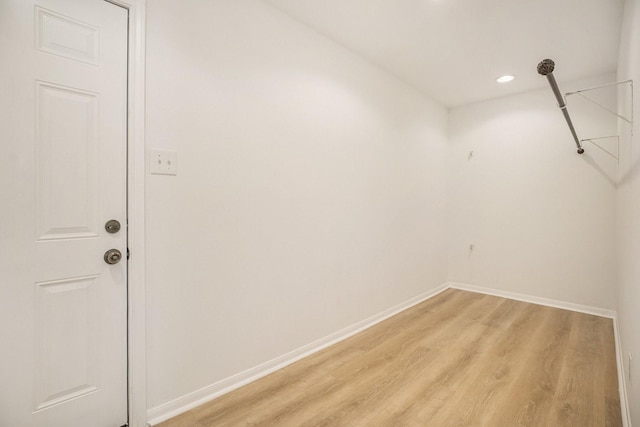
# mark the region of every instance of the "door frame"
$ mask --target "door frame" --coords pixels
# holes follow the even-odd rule
[[[128,422],[130,427],[147,427],[146,405],[146,330],[145,234],[145,182],[146,178],[145,163],[145,63],[146,0],[103,0],[128,10],[128,69],[127,122],[127,244],[130,255],[128,262],[127,310],[128,316],[127,326],[128,336],[127,354],[128,384]]]

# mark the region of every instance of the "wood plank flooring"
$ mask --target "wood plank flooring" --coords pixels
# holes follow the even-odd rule
[[[519,426],[561,427],[622,426],[612,320],[604,318],[480,294],[450,289],[359,334],[239,389],[163,423],[161,427],[262,426],[391,426],[442,427],[467,426],[508,427]]]

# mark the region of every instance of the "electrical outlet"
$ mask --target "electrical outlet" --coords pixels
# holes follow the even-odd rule
[[[148,157],[149,165],[150,174],[177,175],[177,151],[154,149],[149,151]]]

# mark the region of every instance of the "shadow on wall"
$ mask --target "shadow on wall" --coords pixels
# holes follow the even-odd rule
[[[591,147],[585,146],[585,151],[582,155],[582,159],[593,168],[614,187],[616,187],[618,179],[617,164],[617,160],[602,154],[597,153],[596,148],[588,149]]]

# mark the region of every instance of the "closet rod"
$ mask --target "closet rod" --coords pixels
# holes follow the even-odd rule
[[[553,73],[555,66],[554,60],[548,59],[544,59],[537,65],[537,70],[540,75],[546,76],[554,94],[558,102],[558,105],[562,112],[571,132],[577,146],[579,154],[583,154],[584,150],[578,137],[567,109],[566,103],[559,89]]]

